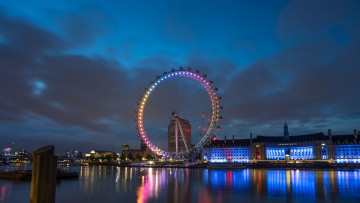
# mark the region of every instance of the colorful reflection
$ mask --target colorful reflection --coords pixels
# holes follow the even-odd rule
[[[314,171],[298,170],[293,170],[289,173],[291,173],[291,191],[292,195],[299,197],[304,197],[312,199],[315,197],[316,188],[315,187],[316,182],[315,173]],[[321,179],[318,181],[322,181]]]
[[[267,190],[270,195],[286,195],[287,189],[287,171],[283,170],[269,170],[271,171],[267,171],[266,179],[267,183]]]
[[[205,170],[204,179],[204,183],[209,183],[210,188],[222,188],[235,190],[240,191],[248,191],[250,186],[250,169],[242,170],[207,170],[209,169]]]
[[[191,187],[189,184],[189,169],[171,169],[143,168],[141,175],[141,186],[137,190],[137,202],[148,202],[149,200],[161,198],[159,197],[164,191],[168,187],[166,201],[173,202],[185,202],[190,201],[191,195]],[[170,184],[173,187],[169,187]]]
[[[360,197],[360,192],[359,194],[360,188],[360,171],[358,170],[354,171],[336,171],[337,182],[339,193],[346,197],[350,197],[356,195],[359,199]]]
[[[229,195],[234,199],[240,198],[250,200],[260,197],[273,200],[301,201],[321,201],[346,198],[356,198],[360,197],[360,171],[324,171],[302,170],[274,170],[256,169],[234,170],[219,170],[203,169],[199,170],[189,169],[144,169],[144,173],[141,176],[142,184],[137,191],[137,202],[146,202],[158,199],[166,193],[167,195],[166,201],[177,202],[191,201],[191,195],[198,196],[196,201],[205,202],[214,202],[221,201]],[[201,198],[196,192],[201,190]]]
[[[226,170],[171,168],[141,168],[93,166],[95,167],[80,167],[80,176],[78,180],[66,180],[57,184],[56,202],[121,202],[125,201],[132,202],[237,202],[257,202],[261,203],[272,202],[360,202],[360,170],[318,170],[304,169],[300,170],[294,169],[289,170],[281,169],[260,169]],[[0,202],[24,202],[28,201],[31,186],[30,182],[25,182],[9,180],[0,180]]]
[[[3,202],[5,198],[6,186],[1,186],[1,193],[0,198],[0,202]]]

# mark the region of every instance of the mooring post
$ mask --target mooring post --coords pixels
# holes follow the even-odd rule
[[[30,203],[55,203],[56,181],[57,170],[57,166],[56,157],[54,157],[54,145],[50,145],[41,148],[34,151],[33,156],[32,173],[31,186]]]

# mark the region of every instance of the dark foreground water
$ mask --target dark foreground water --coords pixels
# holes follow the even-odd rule
[[[308,170],[276,170],[256,169],[234,170],[230,171],[224,170],[192,169],[134,168],[124,168],[108,166],[96,166],[92,167],[72,167],[80,172],[80,177],[76,180],[63,180],[56,185],[56,203],[71,202],[87,203],[92,202],[197,202],[303,202],[360,202],[360,170],[348,171],[331,171],[324,170],[320,171]],[[10,203],[15,202],[29,202],[31,182],[0,180],[0,202]]]

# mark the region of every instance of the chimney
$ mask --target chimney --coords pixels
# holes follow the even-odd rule
[[[328,129],[328,132],[329,140],[333,140],[332,139],[331,129]]]
[[[250,145],[252,142],[252,133],[250,133]]]
[[[234,145],[234,134],[233,136],[233,140],[232,141]]]
[[[225,135],[224,142],[225,144],[226,142],[226,137]]]
[[[358,130],[354,129],[354,138],[357,139],[357,131]]]

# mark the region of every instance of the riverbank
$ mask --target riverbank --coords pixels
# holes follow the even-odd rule
[[[320,162],[300,163],[285,163],[263,162],[257,162],[259,163],[254,163],[248,164],[246,165],[250,168],[265,168],[263,169],[272,168],[279,168],[298,169],[306,168],[321,169],[342,169],[346,168],[353,169],[360,169],[360,164],[352,164],[340,163],[342,164],[336,163]]]
[[[277,162],[271,162],[261,161],[263,162],[251,163],[242,163],[246,168],[259,169],[281,169],[279,168],[286,169],[360,169],[360,164],[335,163],[321,162],[309,162],[299,163]],[[85,163],[87,164],[79,163],[72,163],[64,165],[66,166],[106,166],[129,167],[136,167],[157,168],[207,168],[208,164],[209,163],[193,164],[180,163],[168,162],[155,162],[151,164],[147,162],[122,162],[118,163]],[[228,167],[231,168],[237,168],[235,167]],[[229,163],[231,165],[237,165],[233,164]],[[220,163],[223,164],[225,163]]]
[[[296,163],[253,163],[243,164],[246,168],[255,169],[338,169],[342,170],[351,169],[360,169],[360,164],[344,164],[330,163],[318,162],[320,163],[314,162],[316,163],[300,163],[302,164]],[[153,165],[128,164],[127,164],[115,164],[115,166],[122,167],[136,167],[159,168],[207,168],[209,164],[205,164],[183,165],[173,165],[169,164]],[[236,169],[235,165],[234,163],[234,167],[225,167],[228,168],[232,168]],[[231,165],[233,164],[228,164]],[[239,167],[242,168],[244,167]]]

